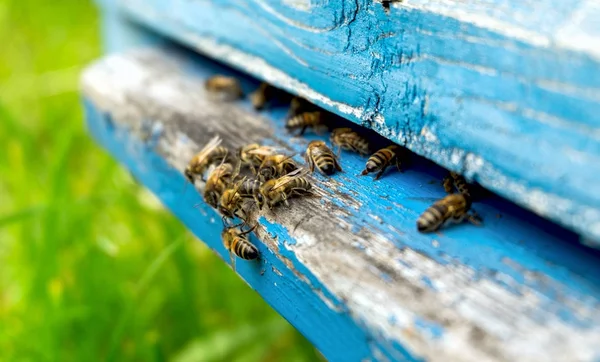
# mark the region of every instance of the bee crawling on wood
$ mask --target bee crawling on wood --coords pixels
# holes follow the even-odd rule
[[[255,143],[243,146],[238,149],[238,156],[240,160],[241,164],[249,167],[253,173],[256,173],[256,169],[261,166],[261,165],[267,156],[275,155],[282,150],[277,148],[268,146],[263,146]]]
[[[217,100],[224,101],[233,101],[242,98],[244,94],[239,81],[236,78],[222,75],[216,75],[207,79],[205,83],[205,88],[212,97]]]
[[[205,202],[214,208],[217,208],[222,195],[229,186],[234,180],[236,174],[232,165],[228,163],[222,163],[212,170],[206,182],[204,193],[204,198]]]
[[[368,141],[350,128],[345,127],[343,128],[338,128],[334,129],[330,135],[330,140],[333,145],[338,148],[337,154],[339,155],[341,149],[352,151],[356,152],[362,155],[369,155],[370,149]]]
[[[324,126],[324,116],[323,112],[319,111],[314,111],[312,112],[307,112],[301,113],[292,117],[287,120],[285,127],[290,131],[300,129],[299,135],[303,135],[307,128],[315,128],[319,127]]]
[[[375,152],[368,160],[365,169],[359,174],[363,176],[370,173],[378,171],[377,175],[375,176],[375,180],[378,180],[383,174],[387,168],[387,167],[394,163],[399,170],[401,170],[401,166],[399,154],[402,151],[399,145],[390,145]]]
[[[251,102],[256,110],[261,110],[270,105],[274,101],[284,101],[289,100],[291,96],[288,93],[265,82],[262,82],[257,90],[250,94],[250,98]]]
[[[262,195],[260,192],[260,188],[263,184],[258,180],[244,177],[232,187],[225,190],[221,196],[219,209],[223,215],[224,218],[233,218],[238,215],[243,220],[245,225],[247,222],[247,215],[244,206],[245,201],[253,200],[260,209],[262,205]]]
[[[264,182],[284,175],[298,168],[296,164],[292,159],[293,155],[274,154],[274,155],[266,156],[261,164],[258,169],[258,177]]]
[[[470,188],[463,176],[457,173],[451,171],[448,176],[443,179],[443,186],[445,190],[448,194],[453,194],[455,188],[462,194],[469,198],[471,198]]]
[[[436,231],[445,224],[450,223],[460,223],[466,220],[475,225],[481,225],[481,218],[471,209],[471,202],[470,197],[460,194],[451,194],[437,201],[424,212],[417,220],[417,227],[418,231],[424,233]]]
[[[332,175],[336,170],[341,172],[342,169],[333,151],[322,141],[317,141],[309,142],[305,155],[305,160],[310,169],[311,172],[314,172],[315,166],[319,172],[325,175]]]
[[[311,190],[312,186],[309,180],[305,177],[307,171],[303,169],[298,169],[277,179],[272,179],[264,183],[261,188],[260,191],[263,197],[264,203],[269,209],[283,202],[289,207],[288,199],[295,196],[305,196],[314,195]]]
[[[222,141],[220,137],[217,135],[210,140],[201,151],[194,156],[190,161],[184,172],[185,175],[189,182],[193,184],[195,175],[199,175],[204,182],[204,177],[203,175],[210,165],[221,162],[227,159],[229,152],[227,148],[220,145]]]
[[[221,235],[225,248],[229,251],[232,268],[235,270],[235,260],[233,256],[234,254],[240,258],[247,260],[253,260],[259,258],[259,251],[248,239],[246,235],[253,231],[256,227],[256,225],[246,231],[238,230],[239,225],[224,228]]]

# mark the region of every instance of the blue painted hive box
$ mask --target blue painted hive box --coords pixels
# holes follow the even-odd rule
[[[262,256],[256,261],[236,261],[236,272],[331,360],[532,361],[594,361],[600,357],[600,176],[600,9],[593,0],[531,3],[513,0],[481,2],[418,0],[411,1],[333,0],[174,1],[100,0],[104,18],[104,38],[110,55],[90,66],[81,78],[89,131],[203,241],[229,262],[229,254],[221,242],[222,216],[202,200],[203,182],[185,187],[184,171],[192,156],[217,134],[231,150],[253,142],[285,148],[299,164],[310,140],[330,141],[328,135],[313,131],[296,138],[285,130],[286,104],[257,112],[248,101],[222,102],[212,99],[203,84],[217,73],[236,77],[247,95],[263,81],[306,99],[369,134],[381,144],[392,141],[414,152],[402,173],[391,169],[379,180],[360,176],[367,158],[346,151],[341,154],[342,171],[329,178],[316,173],[308,176],[318,197],[290,200],[290,206],[254,212],[249,216],[258,227],[249,239]],[[441,181],[449,169],[493,192],[475,201],[472,206],[484,221],[481,226],[462,224],[429,235],[416,231],[415,220],[436,200],[445,196]]]

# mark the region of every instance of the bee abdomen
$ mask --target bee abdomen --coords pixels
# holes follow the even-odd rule
[[[310,190],[312,186],[309,180],[303,177],[301,177],[296,180],[295,187],[298,188],[305,190]]]
[[[437,230],[445,220],[448,209],[445,205],[436,202],[430,207],[418,218],[417,223],[417,227],[418,231],[423,232],[428,232]]]
[[[299,128],[309,126],[317,126],[320,122],[320,112],[305,112],[300,114],[289,119],[286,123],[286,128],[291,129],[295,128]]]
[[[326,154],[316,158],[315,162],[317,167],[326,174],[329,175],[333,173],[335,169],[334,162],[334,158],[331,154]]]
[[[377,152],[371,156],[368,160],[366,165],[366,169],[370,172],[380,169],[390,162],[390,161],[394,156],[393,152],[387,149],[384,149]]]
[[[234,253],[239,257],[246,260],[252,260],[258,258],[259,253],[257,248],[255,246],[245,239],[238,236],[233,242],[232,248]]]
[[[247,180],[246,179],[240,188],[239,192],[242,197],[251,197],[256,194],[260,191],[261,184],[260,181],[256,180]]]

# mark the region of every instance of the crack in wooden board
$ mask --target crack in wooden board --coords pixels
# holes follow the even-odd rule
[[[485,227],[460,226],[430,236],[417,233],[414,224],[417,216],[429,205],[419,197],[438,197],[444,194],[439,185],[428,182],[442,175],[442,171],[424,161],[405,172],[388,174],[378,182],[354,176],[363,168],[365,159],[344,153],[342,161],[345,172],[333,178],[313,177],[321,198],[294,200],[290,209],[280,208],[274,213],[252,214],[261,226],[254,240],[263,256],[262,265],[238,260],[236,269],[244,279],[331,359],[350,358],[425,359],[435,361],[571,360],[590,361],[598,357],[597,342],[600,337],[600,265],[596,252],[574,244],[577,236],[494,197],[475,206],[485,219]],[[291,139],[282,128],[284,108],[256,114],[248,103],[228,104],[209,102],[204,94],[203,80],[212,73],[229,71],[189,53],[153,49],[108,57],[86,70],[82,81],[91,132],[142,180],[197,235],[227,261],[228,257],[220,242],[221,221],[217,213],[202,203],[198,211],[192,207],[202,199],[190,186],[184,195],[182,170],[194,153],[217,132],[231,148],[253,140],[279,144],[299,153],[316,135],[308,135],[306,139]],[[249,92],[257,83],[242,77],[244,89]]]
[[[213,57],[312,100],[322,106],[366,126],[447,168],[462,172],[500,194],[539,214],[561,223],[584,235],[583,242],[600,247],[600,142],[600,75],[599,32],[594,20],[600,16],[600,9],[594,0],[557,2],[544,1],[494,0],[482,2],[414,0],[393,3],[388,15],[379,2],[370,0],[336,0],[287,3],[273,0],[236,1],[232,0],[209,1],[103,0],[105,9],[117,9],[130,18]]]

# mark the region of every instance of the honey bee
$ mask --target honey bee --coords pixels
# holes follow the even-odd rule
[[[193,184],[195,175],[200,175],[202,180],[204,181],[203,175],[207,168],[212,164],[220,162],[226,159],[229,153],[228,149],[226,147],[220,146],[221,142],[221,138],[217,135],[210,140],[201,151],[192,158],[185,170],[184,173],[189,182]]]
[[[232,268],[235,270],[235,260],[232,254],[234,254],[240,258],[247,260],[253,260],[259,258],[259,251],[248,239],[246,235],[253,231],[256,227],[256,225],[248,230],[244,231],[238,229],[239,225],[225,228],[221,234],[224,246],[229,251]]]
[[[471,198],[470,188],[463,176],[459,174],[454,172],[450,172],[449,175],[444,178],[443,182],[443,186],[446,192],[450,194],[454,194],[454,188],[456,188],[459,192],[467,197]]]
[[[368,155],[370,150],[368,141],[350,128],[344,127],[346,128],[337,128],[333,130],[330,136],[330,140],[333,145],[338,147],[338,156],[341,149],[356,152],[362,155]]]
[[[388,166],[392,164],[395,164],[399,171],[400,169],[401,171],[399,153],[401,151],[400,146],[396,145],[391,145],[379,150],[372,155],[368,160],[365,168],[361,173],[363,176],[373,172],[379,171],[375,177],[375,180],[378,180],[383,174]]]
[[[204,198],[205,202],[215,208],[218,206],[221,196],[233,181],[235,177],[234,169],[232,165],[228,163],[222,163],[212,171],[207,179],[204,191]]]
[[[249,199],[252,200],[261,208],[262,204],[262,196],[260,193],[260,188],[262,184],[259,180],[244,178],[242,180],[238,181],[234,187],[226,189],[221,196],[219,209],[225,218],[232,218],[239,215],[246,224],[247,220],[247,214],[243,207],[244,202]]]
[[[299,135],[303,135],[307,128],[315,128],[323,125],[323,113],[319,111],[315,111],[313,112],[305,112],[292,117],[287,120],[285,127],[290,131],[297,129],[301,129]]]
[[[317,107],[308,101],[303,98],[296,96],[291,100],[287,118],[290,118],[306,112],[313,112],[317,110]]]
[[[311,141],[308,146],[305,155],[305,160],[309,167],[311,172],[314,172],[315,165],[319,172],[325,175],[330,175],[336,171],[343,171],[333,151],[322,141]]]
[[[262,186],[260,190],[263,197],[264,203],[268,208],[272,208],[282,202],[288,206],[288,199],[294,196],[301,196],[312,195],[311,190],[312,186],[309,180],[303,176],[307,173],[302,169],[298,169],[277,179],[272,179],[265,182]]]
[[[462,194],[451,194],[437,201],[424,212],[417,220],[417,227],[418,231],[423,233],[432,232],[437,230],[447,223],[462,223],[465,219],[475,225],[481,225],[481,221],[478,215],[472,210],[470,210],[471,204],[470,198]]]
[[[253,173],[256,173],[256,168],[260,167],[266,157],[277,153],[278,149],[273,147],[267,146],[262,146],[255,143],[243,146],[238,149],[238,156],[242,164],[250,167]]]
[[[282,176],[288,173],[297,169],[296,163],[292,160],[291,155],[276,154],[274,155],[266,156],[261,164],[258,169],[258,176],[263,182],[269,180]]]
[[[213,98],[223,101],[231,101],[236,100],[242,98],[244,94],[240,84],[236,78],[222,75],[215,75],[206,80],[205,84],[205,88]]]
[[[239,195],[244,199],[253,199],[260,209],[263,201],[262,195],[260,192],[261,187],[263,183],[259,179],[254,179],[244,178],[242,181],[238,191]]]
[[[250,96],[251,102],[256,110],[261,110],[268,106],[272,101],[276,100],[289,99],[289,94],[280,89],[273,86],[265,82],[262,82],[257,90],[253,92]]]

